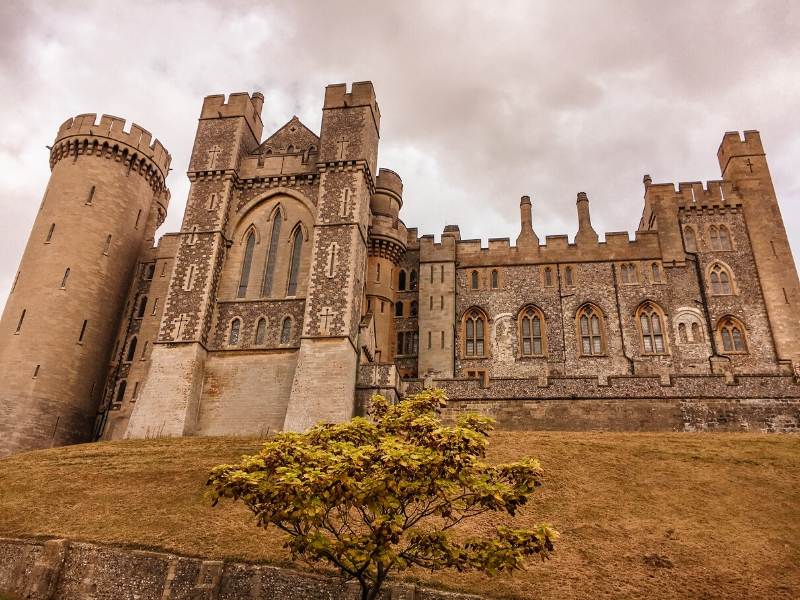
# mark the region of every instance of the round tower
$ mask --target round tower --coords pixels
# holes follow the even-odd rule
[[[0,456],[26,450],[90,441],[124,304],[142,249],[152,244],[156,228],[165,218],[169,195],[164,183],[171,157],[158,140],[151,143],[151,134],[133,123],[127,133],[123,119],[103,115],[98,124],[94,113],[68,119],[59,130],[50,152],[51,175],[0,323]]]
[[[380,353],[380,362],[391,362],[394,356],[395,270],[406,250],[407,232],[405,225],[399,219],[399,212],[402,206],[402,181],[396,173],[387,169],[380,169],[376,182],[375,192],[371,198],[370,207],[372,214],[366,294],[375,321],[376,341],[376,348]]]

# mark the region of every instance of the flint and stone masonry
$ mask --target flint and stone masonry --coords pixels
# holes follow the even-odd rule
[[[52,173],[0,323],[0,454],[101,439],[199,435],[264,435],[281,430],[301,430],[321,420],[340,421],[362,412],[371,393],[379,391],[393,398],[432,385],[444,387],[452,399],[449,415],[475,409],[497,416],[504,428],[797,431],[800,425],[800,286],[759,132],[725,132],[718,152],[721,180],[661,185],[644,176],[644,210],[633,239],[624,231],[599,236],[591,224],[589,195],[576,193],[577,233],[541,238],[535,233],[536,197],[521,198],[518,239],[461,240],[458,225],[446,225],[439,242],[402,223],[403,183],[398,173],[378,166],[381,115],[371,82],[326,87],[319,135],[294,117],[262,141],[264,96],[259,92],[209,96],[203,101],[188,172],[191,185],[180,231],[155,237],[168,208],[169,153],[145,129],[112,116],[80,115],[61,125],[49,156]]]

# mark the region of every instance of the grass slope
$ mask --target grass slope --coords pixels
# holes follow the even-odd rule
[[[549,520],[562,534],[554,559],[544,564],[532,563],[528,570],[494,578],[473,574],[416,572],[415,579],[431,584],[501,598],[530,599],[599,598],[800,598],[800,437],[773,435],[496,432],[491,439],[491,460],[507,461],[531,454],[542,461],[547,477],[546,485],[514,523],[522,526]],[[207,471],[217,463],[233,461],[259,448],[259,441],[215,437],[91,444],[29,453],[0,460],[0,536],[63,536],[67,538],[160,548],[191,555],[287,564],[288,558],[277,530],[257,530],[249,513],[235,503],[211,508],[203,497]],[[471,531],[488,531],[494,524],[487,519],[470,524]]]

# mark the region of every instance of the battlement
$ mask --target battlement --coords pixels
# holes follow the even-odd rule
[[[403,185],[402,180],[398,174],[390,169],[380,168],[376,181],[376,190],[381,190],[390,192],[394,194],[400,202],[402,207],[402,201]]]
[[[54,143],[54,147],[61,141],[71,137],[83,136],[108,139],[125,145],[151,160],[156,167],[161,171],[162,178],[166,178],[171,162],[171,156],[158,139],[152,141],[152,134],[148,131],[135,123],[131,123],[129,131],[125,131],[126,120],[112,115],[102,115],[98,124],[96,113],[87,113],[68,119],[60,126]]]
[[[347,93],[347,84],[344,83],[327,85],[325,92],[323,110],[328,109],[363,106],[370,106],[375,120],[376,128],[379,128],[380,122],[380,111],[377,102],[373,85],[371,81],[364,81],[362,82],[354,82],[351,87],[351,91]]]
[[[738,131],[726,132],[718,149],[717,154],[721,172],[724,173],[730,159],[737,156],[762,156],[765,154],[759,132],[755,130],[745,130],[742,137]]]
[[[200,119],[212,119],[238,117],[243,117],[248,124],[256,140],[260,140],[263,129],[261,114],[264,98],[260,92],[253,93],[252,97],[246,92],[230,93],[227,100],[223,94],[206,96],[203,102]]]
[[[741,205],[742,200],[741,196],[730,181],[724,180],[710,180],[704,183],[700,181],[678,183],[676,188],[675,184],[669,183],[648,184],[646,191],[646,198],[660,197],[665,198],[672,198],[680,208],[721,208]]]

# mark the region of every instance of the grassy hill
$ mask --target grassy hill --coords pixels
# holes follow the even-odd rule
[[[800,436],[740,434],[655,434],[496,432],[491,439],[491,459],[503,461],[531,454],[542,461],[547,477],[546,485],[514,524],[550,521],[562,534],[555,557],[547,563],[532,563],[528,570],[492,579],[476,574],[416,572],[412,577],[429,584],[501,598],[535,599],[594,598],[800,598]],[[67,538],[164,549],[190,555],[287,564],[288,558],[276,529],[258,530],[243,506],[229,503],[212,509],[204,499],[204,484],[208,470],[217,463],[234,461],[260,447],[257,440],[213,438],[180,439],[92,444],[28,453],[0,460],[0,536],[63,536]],[[470,524],[473,530],[486,530],[494,524],[487,519]]]

